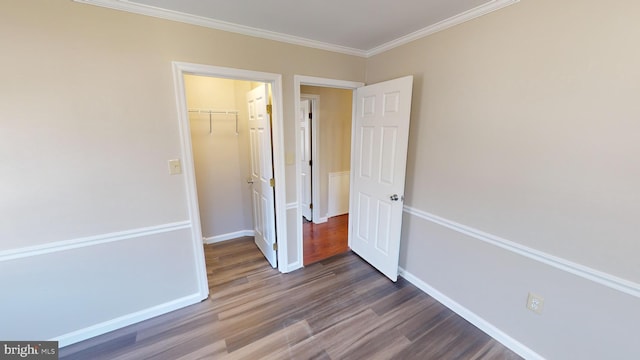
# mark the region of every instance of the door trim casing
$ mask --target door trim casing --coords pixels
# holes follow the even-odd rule
[[[178,123],[180,132],[181,146],[189,219],[192,225],[191,229],[193,248],[197,261],[198,285],[201,295],[208,296],[209,292],[204,255],[200,217],[195,177],[195,169],[193,155],[184,81],[184,74],[269,83],[272,88],[272,119],[273,155],[275,186],[275,206],[276,234],[278,246],[278,268],[280,272],[290,272],[287,255],[286,206],[286,190],[284,158],[284,141],[282,79],[283,75],[279,74],[232,68],[182,62],[172,62],[177,110]]]
[[[305,85],[353,90],[365,85],[363,82],[351,81],[300,75],[294,75],[294,114],[299,114],[300,110],[299,100],[301,96],[300,86]],[[302,212],[299,206],[297,206],[296,215],[296,230],[297,258],[298,256],[297,268],[303,267],[303,241]],[[299,204],[302,195],[301,176],[301,169],[298,151],[295,152],[296,174],[296,202]],[[301,147],[301,140],[299,131],[295,131],[296,150]],[[355,115],[355,91],[353,92],[352,119],[352,128]],[[352,144],[353,142],[353,131],[352,133]],[[349,229],[349,234],[352,232]]]

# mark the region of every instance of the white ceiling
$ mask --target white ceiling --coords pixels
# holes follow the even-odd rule
[[[509,5],[520,0],[314,0],[108,0],[73,0],[82,2],[235,32],[361,56],[369,56]]]

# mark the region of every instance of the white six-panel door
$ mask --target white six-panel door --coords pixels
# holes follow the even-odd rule
[[[402,218],[406,162],[411,104],[413,76],[409,76],[393,80],[358,88],[356,92],[356,112],[354,121],[352,179],[350,202],[350,245],[352,250],[392,280],[397,281]]]
[[[249,115],[248,123],[250,139],[252,188],[252,198],[254,222],[255,242],[273,268],[277,267],[277,258],[274,246],[276,242],[275,223],[275,213],[274,190],[271,184],[273,173],[271,130],[270,116],[267,112],[268,99],[266,86],[262,85],[247,93],[247,99]]]
[[[312,203],[312,187],[311,144],[311,126],[309,117],[310,109],[310,100],[300,100],[299,128],[301,141],[300,153],[298,157],[301,163],[301,174],[302,198],[300,204],[303,216],[309,221],[313,220],[312,215],[311,203]]]

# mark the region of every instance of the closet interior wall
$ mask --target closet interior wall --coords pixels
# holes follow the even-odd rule
[[[202,232],[206,242],[216,242],[252,232],[253,226],[251,195],[251,188],[246,180],[250,174],[250,162],[249,137],[247,125],[248,113],[245,94],[255,86],[251,82],[191,75],[186,75],[185,82],[188,108],[219,111],[229,111],[229,114],[219,113],[211,115],[211,133],[208,112],[190,112],[189,114]],[[237,111],[238,121],[236,134],[236,114],[232,111]]]

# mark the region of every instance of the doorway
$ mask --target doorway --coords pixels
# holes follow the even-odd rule
[[[349,200],[351,131],[353,118],[354,90],[364,83],[302,76],[294,76],[295,99],[310,100],[312,110],[315,101],[316,108],[311,121],[311,133],[312,147],[313,177],[313,214],[312,221],[306,221],[304,207],[307,188],[304,184],[305,176],[303,151],[305,142],[304,132],[296,130],[297,160],[298,197],[299,201],[297,221],[299,258],[305,265],[348,250],[348,208]],[[301,114],[303,103],[296,101],[296,114]]]
[[[202,246],[203,233],[196,181],[196,175],[189,117],[189,107],[187,101],[185,83],[185,76],[189,75],[231,80],[237,80],[270,84],[271,91],[272,112],[271,117],[272,143],[270,156],[272,163],[273,177],[280,180],[276,182],[272,180],[275,204],[272,208],[270,220],[274,226],[273,236],[274,242],[274,253],[278,247],[276,255],[278,262],[278,269],[282,272],[287,272],[287,246],[286,241],[277,241],[277,239],[286,239],[285,195],[284,146],[282,107],[282,82],[281,75],[247,70],[186,63],[174,62],[173,67],[181,141],[183,168],[185,179],[189,216],[194,246],[194,251],[197,255],[198,261],[196,265],[200,270],[199,285],[200,291],[208,293],[208,288],[204,258],[204,250]],[[208,113],[205,119],[208,128]],[[212,118],[212,132],[214,127]]]
[[[247,129],[247,107],[245,103],[246,93],[259,85],[248,81],[185,74],[184,78],[197,190],[203,240],[206,245],[245,236],[254,236],[254,222],[252,210],[251,187],[246,181],[250,173],[249,135]]]
[[[191,132],[191,136],[203,241],[207,244],[248,236],[254,237],[256,244],[273,267],[277,266],[275,247],[274,196],[271,181],[273,174],[270,122],[268,110],[270,106],[269,85],[264,83],[195,75],[185,75],[184,80]]]
[[[316,86],[302,85],[300,103],[301,107],[300,122],[300,133],[302,144],[299,155],[301,169],[302,195],[300,205],[303,215],[304,266],[348,250],[348,224],[352,110],[353,90]]]

